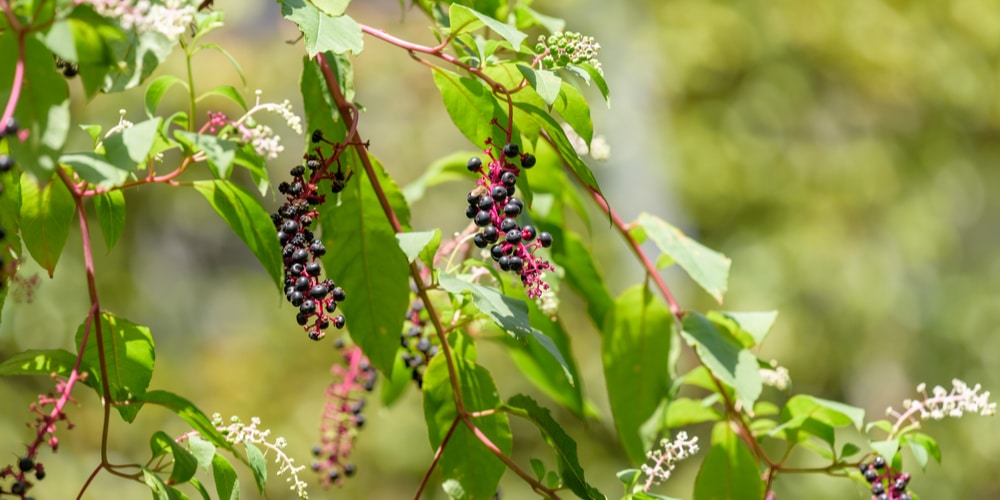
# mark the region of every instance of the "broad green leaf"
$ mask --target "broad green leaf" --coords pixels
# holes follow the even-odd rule
[[[60,164],[70,167],[75,172],[84,180],[98,187],[109,188],[122,185],[128,178],[130,172],[134,169],[134,165],[121,166],[111,162],[102,154],[87,151],[62,154],[59,159]]]
[[[143,481],[151,490],[155,500],[187,500],[186,495],[171,486],[166,484],[156,473],[143,467]]]
[[[713,433],[713,443],[706,456],[696,477],[693,496],[694,500],[760,500],[764,495],[764,487],[759,466],[745,443],[737,437],[733,431],[723,424],[719,424],[716,429],[723,428],[721,439],[716,439],[717,432]]]
[[[643,226],[649,236],[663,253],[667,254],[675,261],[704,289],[720,303],[728,287],[728,278],[731,259],[702,245],[689,237],[673,226],[657,217],[646,213],[641,213],[636,222]]]
[[[380,399],[384,407],[391,407],[413,384],[413,371],[402,358],[402,354],[409,351],[401,348],[398,355],[395,358],[393,368],[389,377],[381,381]]]
[[[115,402],[131,401],[145,393],[152,376],[155,358],[153,339],[148,328],[106,312],[100,316],[100,327],[103,345],[98,345],[96,325],[91,324],[87,344],[84,350],[81,367],[90,373],[87,383],[103,394],[102,375],[99,350],[103,350],[108,377],[107,382],[111,400]],[[132,422],[141,408],[141,404],[115,406],[125,421]],[[90,318],[78,327],[76,335],[76,345],[80,346]]]
[[[865,410],[842,403],[823,399],[803,394],[799,394],[791,398],[786,404],[782,414],[784,420],[802,417],[812,418],[834,427],[841,427],[852,425],[859,431],[864,423]]]
[[[765,312],[723,312],[721,313],[736,321],[740,328],[748,333],[752,336],[755,345],[761,345],[770,331],[778,315],[778,311],[767,311]]]
[[[173,75],[163,75],[150,82],[146,89],[144,96],[144,106],[147,116],[151,118],[155,116],[158,105],[162,98],[171,87],[177,84],[182,85],[186,90],[188,87],[185,81]]]
[[[579,156],[560,125],[546,111],[534,106],[517,102],[514,107],[527,113],[538,122],[548,138],[570,168],[582,182],[585,187],[603,197],[597,181],[589,167]]]
[[[432,269],[432,272],[436,272],[433,268],[434,260],[441,243],[442,235],[440,229],[435,229],[435,233],[433,238],[429,244],[421,251],[419,258],[424,262],[426,266]]]
[[[61,349],[51,350],[28,350],[13,355],[0,363],[0,376],[31,375],[49,375],[56,374],[64,377],[70,374],[75,364],[76,355]]]
[[[410,262],[416,260],[420,254],[435,237],[440,235],[440,230],[436,229],[432,231],[415,232],[397,233],[396,236],[399,246]]]
[[[852,443],[846,443],[842,446],[840,454],[840,458],[847,458],[852,456],[859,452],[860,448],[856,445]]]
[[[505,39],[516,52],[527,36],[515,27],[504,23],[487,15],[454,2],[450,7],[449,12],[450,25],[453,34],[470,32],[485,26]]]
[[[193,182],[194,187],[206,198],[215,210],[256,256],[271,277],[277,287],[281,288],[284,266],[273,223],[257,198],[245,191],[242,187],[227,181],[216,180]]]
[[[476,147],[484,147],[486,139],[491,139],[494,144],[502,145],[506,143],[506,136],[500,128],[490,124],[494,117],[507,117],[507,111],[500,106],[489,87],[480,80],[462,77],[455,73],[435,67],[433,71],[433,78],[442,96],[446,110],[459,131]]]
[[[668,405],[666,417],[666,428],[678,428],[694,424],[706,422],[710,422],[722,420],[723,414],[705,399],[701,400],[695,400],[688,398],[677,398]]]
[[[363,35],[360,25],[348,15],[331,16],[305,0],[281,0],[283,17],[295,23],[303,34],[305,41],[305,47],[310,59],[318,53],[328,51],[339,54],[349,51],[356,55],[361,52],[363,45]]]
[[[586,100],[577,88],[565,82],[562,82],[558,96],[554,103],[553,108],[573,129],[585,142],[589,147],[593,137],[593,124],[591,116],[590,107]]]
[[[246,449],[248,461],[252,471],[259,492],[263,494],[265,490],[267,478],[267,461],[260,449],[250,442],[244,441],[243,443]]]
[[[196,98],[196,102],[199,102],[211,96],[221,96],[239,105],[244,112],[249,110],[241,92],[231,85],[225,84],[209,90],[203,93]]]
[[[13,269],[12,260],[21,258],[21,240],[20,233],[21,191],[19,179],[20,172],[13,169],[0,174],[0,185],[4,186],[0,194],[0,228],[4,228],[5,237],[0,240],[0,257],[4,260],[3,269],[0,273],[0,321],[2,321],[3,306],[10,289],[9,285]]]
[[[602,328],[602,359],[609,400],[618,435],[630,461],[634,463],[642,463],[649,445],[640,434],[640,427],[654,414],[662,400],[669,397],[669,391],[675,374],[675,367],[671,365],[672,351],[675,347],[675,321],[666,305],[642,286],[635,286],[628,289],[618,297]]]
[[[189,479],[189,484],[197,490],[201,496],[202,500],[212,500],[207,488],[196,478]]]
[[[876,453],[885,457],[887,461],[891,461],[899,450],[900,444],[900,439],[891,439],[893,440],[874,441],[870,441],[869,445]]]
[[[309,58],[304,57],[300,83],[300,91],[302,95],[308,135],[315,130],[320,130],[326,139],[336,142],[343,142],[347,132],[343,120],[340,116],[319,66]],[[332,65],[336,64],[336,72],[342,71],[343,64],[342,58],[326,53],[325,55],[328,62]],[[340,82],[342,89],[344,82]]]
[[[308,0],[324,13],[331,16],[338,16],[343,14],[350,3],[350,0]]]
[[[326,203],[319,207],[319,219],[323,240],[328,250],[323,260],[327,275],[347,292],[347,300],[338,305],[344,313],[351,336],[377,368],[388,375],[392,369],[399,344],[399,337],[409,300],[409,267],[406,255],[402,251],[373,188],[363,171],[358,171],[340,194],[338,203],[337,197],[328,196]],[[372,159],[377,179],[393,205],[401,224],[407,227],[409,215],[398,189],[379,164]],[[355,151],[350,151],[345,155],[350,165],[357,165]]]
[[[246,168],[250,174],[253,181],[257,188],[258,192],[262,197],[267,195],[271,185],[266,161],[261,155],[257,153],[252,144],[246,144],[235,151],[234,164]]]
[[[526,80],[519,65],[513,62],[506,62],[482,68],[483,73],[506,88],[518,88]],[[523,150],[529,150],[528,145],[536,145],[541,131],[541,127],[537,120],[525,113],[514,111],[513,120],[517,134],[526,141]],[[515,105],[521,104],[539,109],[549,109],[550,105],[546,102],[535,88],[529,85],[509,95]],[[500,107],[505,113],[497,118],[503,120],[502,125],[506,121],[508,105],[504,94],[495,94],[494,99]]]
[[[559,472],[564,484],[580,498],[586,499],[603,500],[605,496],[586,481],[583,468],[578,459],[576,442],[566,433],[560,424],[553,419],[548,409],[542,407],[530,397],[522,394],[518,394],[509,399],[507,405],[527,413],[528,418],[535,423],[556,455]]]
[[[39,180],[49,178],[56,167],[58,158],[67,138],[71,122],[70,115],[68,87],[64,77],[53,70],[52,53],[34,37],[25,37],[24,41],[24,77],[14,114],[26,136],[25,141],[11,140],[6,141],[12,155],[23,170]],[[7,103],[11,95],[19,52],[16,32],[11,29],[6,29],[0,36],[0,75],[6,75],[0,79],[0,103]]]
[[[560,94],[562,80],[555,72],[547,70],[537,70],[522,64],[518,64],[517,68],[532,87],[550,108],[554,105]]]
[[[465,500],[491,499],[505,470],[505,465],[485,447],[466,425],[459,422],[443,451],[438,467],[445,481],[452,481],[465,492]],[[423,391],[424,395],[424,414],[432,451],[440,446],[456,418],[456,410],[446,362],[443,356],[434,356],[424,373]],[[484,368],[464,358],[456,356],[454,361],[466,410],[473,412],[498,408],[501,404],[496,386],[489,372]],[[472,423],[503,453],[509,455],[512,450],[512,438],[507,415],[501,411],[490,415],[474,419]]]
[[[186,422],[203,437],[216,446],[236,454],[232,445],[215,427],[210,419],[190,401],[182,397],[167,391],[159,390],[145,392],[134,399],[138,403],[158,405],[174,413]]]
[[[541,26],[551,33],[562,31],[565,27],[565,20],[544,15],[523,4],[517,4],[514,8],[518,28],[523,29],[532,26]]]
[[[175,137],[186,146],[196,152],[203,152],[213,173],[218,178],[224,180],[229,178],[232,164],[236,156],[236,152],[239,146],[235,142],[212,135],[199,134],[185,131],[175,131]]]
[[[210,442],[197,435],[190,435],[187,441],[191,453],[195,458],[199,466],[206,470],[212,465],[212,460],[216,453],[216,447]]]
[[[105,84],[107,75],[116,65],[117,61],[113,48],[114,44],[123,43],[126,39],[125,35],[117,26],[107,19],[95,13],[89,5],[83,4],[75,7],[66,22],[73,40],[73,54],[60,54],[64,59],[77,63],[84,89],[88,98],[92,98]]]
[[[439,283],[445,290],[453,294],[470,293],[474,305],[505,331],[522,342],[532,329],[528,314],[527,305],[522,301],[511,298],[494,288],[473,283],[441,272],[439,276]]]
[[[179,484],[184,483],[191,479],[197,470],[198,462],[194,455],[184,447],[177,442],[163,431],[158,431],[151,436],[150,445],[153,458],[169,453],[173,455],[174,459],[169,479],[170,484]]]
[[[234,468],[224,456],[217,454],[212,458],[212,471],[217,493],[220,500],[239,500],[239,483],[237,474]]]
[[[920,466],[922,470],[926,470],[929,457],[933,457],[937,463],[941,463],[942,455],[936,440],[924,433],[915,432],[903,435],[901,439],[910,449],[915,459]]]
[[[745,349],[732,337],[721,330],[705,316],[693,312],[684,316],[682,335],[686,342],[694,348],[699,358],[715,377],[736,391],[736,395],[747,407],[751,407],[762,391],[762,382],[760,377],[757,359],[751,352]]]
[[[109,41],[114,60],[125,64],[117,64],[110,67],[110,71],[106,76],[103,89],[107,93],[123,91],[138,86],[149,77],[159,64],[163,62],[171,53],[177,42],[156,31],[149,31],[144,33],[128,32],[125,39]]]
[[[606,286],[591,252],[592,247],[584,242],[577,234],[568,231],[562,232],[554,232],[549,228],[554,237],[553,252],[555,259],[565,270],[565,280],[581,297],[587,305],[587,312],[595,326],[599,327],[604,325],[607,314],[613,309],[614,300]]]
[[[43,188],[27,174],[20,177],[21,207],[19,228],[25,246],[33,258],[52,276],[69,233],[70,226],[76,214],[74,199],[65,184],[60,179],[52,178]]]
[[[194,33],[190,43],[192,45],[196,45],[201,38],[224,25],[224,16],[222,11],[209,10],[198,12],[195,16],[195,20],[193,29]]]
[[[571,65],[566,68],[577,75],[582,77],[588,84],[592,81],[598,88],[610,109],[610,93],[609,88],[603,75],[598,69],[589,64],[584,63],[579,65]]]
[[[119,239],[124,229],[126,213],[124,195],[120,190],[116,190],[100,194],[94,197],[95,209],[105,242],[109,252],[115,245]]]

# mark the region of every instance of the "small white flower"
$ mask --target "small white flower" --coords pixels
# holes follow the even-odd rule
[[[682,431],[677,433],[676,438],[672,441],[665,438],[660,441],[659,447],[649,451],[646,455],[650,463],[643,464],[639,469],[648,478],[642,488],[642,492],[648,492],[651,487],[668,480],[678,461],[688,458],[699,451],[697,435],[689,439],[687,432]]]

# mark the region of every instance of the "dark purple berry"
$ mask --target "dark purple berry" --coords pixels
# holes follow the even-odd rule
[[[864,462],[860,462],[858,468],[859,470],[862,474],[866,473],[870,465]]]
[[[873,495],[879,495],[885,493],[885,487],[883,483],[881,482],[877,482],[872,485],[871,491]]]
[[[503,152],[505,157],[512,158],[520,154],[519,147],[515,144],[506,144],[503,148]]]
[[[509,265],[511,270],[517,272],[521,271],[523,267],[523,260],[519,257],[513,256],[509,258]]]
[[[23,472],[27,472],[33,470],[35,465],[34,462],[31,458],[27,457],[21,457],[18,462],[19,469]]]
[[[278,234],[279,243],[282,245],[288,243],[289,239],[290,239],[288,234],[282,231],[279,231]]]
[[[310,279],[304,276],[301,276],[296,279],[294,286],[296,291],[304,292],[305,290],[309,289],[310,285]]]
[[[488,210],[492,208],[494,204],[494,202],[492,198],[488,196],[484,195],[484,196],[480,197],[479,201],[477,205],[480,210]]]
[[[311,135],[311,139],[312,143],[317,143],[323,140],[323,135],[321,130],[317,129],[313,131]]]
[[[323,256],[326,252],[326,248],[321,242],[317,240],[312,242],[310,246],[310,250],[314,256],[319,257]]]
[[[337,306],[337,302],[333,301],[329,301],[326,306],[325,309],[326,312],[331,314],[336,311]]]
[[[293,235],[297,233],[299,228],[299,224],[294,220],[286,220],[282,225],[282,232],[287,233],[285,234]]]
[[[475,205],[469,205],[466,209],[466,217],[470,219],[474,218],[479,211],[478,207]]]
[[[417,349],[421,352],[426,353],[429,349],[431,345],[429,339],[425,337],[421,337],[417,343]]]
[[[517,180],[517,176],[513,172],[505,171],[501,176],[501,180],[502,184],[508,188],[515,185]]]
[[[517,224],[515,219],[507,217],[509,218],[504,218],[501,222],[499,229],[502,232],[506,233],[512,230],[517,228]]]
[[[14,117],[10,117],[6,122],[3,127],[2,133],[4,136],[8,136],[16,134],[19,130],[19,126],[17,121]]]
[[[467,201],[469,205],[474,206],[478,204],[480,197],[481,196],[477,194],[473,191],[467,194]]]
[[[507,232],[505,238],[508,243],[515,244],[520,243],[521,239],[521,230],[515,228]]]
[[[490,225],[483,228],[482,234],[484,238],[487,242],[492,243],[497,241],[499,237],[499,231],[494,225]]]
[[[510,269],[510,257],[503,255],[498,260],[499,267],[504,271],[509,271]]]
[[[308,259],[309,253],[306,249],[302,248],[297,248],[294,252],[291,257],[292,262],[297,263],[305,263]]]
[[[304,175],[305,171],[305,167],[301,165],[298,165],[290,169],[290,175],[293,177],[298,177]]]
[[[489,244],[485,238],[482,233],[477,233],[473,238],[475,246],[480,248],[484,248]]]
[[[298,307],[303,303],[304,299],[304,295],[300,292],[296,291],[289,295],[289,302],[294,306]]]
[[[529,168],[533,167],[536,163],[536,159],[533,154],[528,153],[523,155],[521,159],[521,165],[525,168]]]
[[[897,498],[897,500],[912,500],[912,496],[907,493],[901,493]]]
[[[307,324],[309,319],[309,315],[299,312],[296,316],[296,320],[298,324],[298,325],[303,326]]]
[[[508,195],[508,189],[503,186],[494,186],[491,191],[491,196],[494,200],[498,202],[504,200]]]
[[[361,428],[364,426],[365,422],[366,421],[364,416],[362,415],[357,415],[355,418],[355,425],[357,428]]]
[[[321,265],[317,262],[311,262],[305,265],[305,272],[311,276],[318,276],[321,272]]]
[[[879,475],[877,471],[873,468],[870,468],[864,472],[865,479],[870,483],[873,483],[877,479]]]
[[[547,232],[543,232],[538,235],[538,239],[542,247],[548,248],[552,245],[553,239],[551,234]]]
[[[346,321],[344,317],[342,316],[337,316],[333,318],[333,323],[334,327],[338,329],[342,329],[344,326]]]
[[[37,480],[41,481],[42,480],[46,477],[46,474],[44,470],[38,469],[40,470],[36,470],[35,476]]]
[[[339,472],[335,470],[331,470],[328,475],[329,480],[332,481],[337,481],[339,478]]]
[[[311,340],[315,341],[319,341],[322,337],[323,335],[321,331],[315,329],[308,331],[308,336]]]
[[[293,264],[290,268],[290,273],[293,275],[299,275],[303,272],[304,268],[303,264],[295,263],[297,264]]]
[[[0,155],[0,173],[4,173],[11,170],[15,164],[13,157],[6,155]]]
[[[468,160],[467,165],[467,169],[472,172],[476,172],[480,170],[482,166],[482,160],[477,157],[473,157]]]
[[[15,481],[11,486],[10,492],[15,495],[23,495],[26,491],[26,484],[22,481]]]
[[[872,464],[876,469],[881,469],[885,467],[886,466],[886,462],[885,458],[879,455],[874,458]]]
[[[501,245],[494,245],[491,249],[491,257],[496,261],[498,261],[503,255],[503,249]]]
[[[492,219],[489,211],[483,210],[477,212],[473,219],[475,224],[480,227],[485,227],[490,223]]]
[[[332,295],[335,301],[340,302],[346,300],[346,294],[344,290],[340,287],[335,287],[332,291]]]
[[[353,476],[356,472],[356,466],[353,464],[346,464],[343,469],[345,476],[349,476],[347,477]]]
[[[328,292],[328,288],[324,285],[320,284],[311,288],[309,293],[311,297],[318,300],[325,298]]]
[[[315,312],[316,308],[316,302],[312,300],[305,300],[299,307],[301,314],[311,314]]]
[[[314,170],[318,169],[321,165],[320,161],[317,159],[312,158],[314,159],[309,159],[306,161],[306,165],[310,170]]]
[[[517,217],[521,211],[521,207],[515,204],[508,202],[504,207],[503,212],[508,217]]]

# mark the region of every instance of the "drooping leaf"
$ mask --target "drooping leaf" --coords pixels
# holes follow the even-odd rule
[[[66,377],[70,374],[75,363],[76,356],[68,351],[57,349],[51,350],[28,350],[13,355],[0,363],[0,376],[31,375],[48,375],[55,374]]]
[[[69,233],[70,226],[75,214],[75,202],[69,190],[60,179],[51,179],[43,188],[27,175],[22,175],[20,180],[21,208],[19,227],[24,244],[31,255],[52,276]]]
[[[160,406],[174,413],[186,422],[203,437],[216,446],[236,454],[235,449],[215,427],[207,416],[190,401],[169,391],[159,390],[152,390],[135,397],[135,402]]]
[[[136,124],[104,138],[104,144],[106,152],[106,156],[111,163],[123,170],[130,171],[145,164],[156,139],[162,122],[162,118],[157,117]]]
[[[506,144],[506,136],[500,128],[490,124],[494,118],[506,116],[506,110],[501,107],[488,86],[478,79],[462,77],[452,72],[434,67],[433,78],[442,96],[446,110],[459,131],[476,147],[483,147],[487,139],[491,137],[493,144]]]
[[[649,236],[663,253],[667,254],[683,268],[700,286],[721,303],[728,286],[728,277],[731,260],[727,257],[704,246],[687,236],[678,229],[658,217],[645,213],[641,213],[636,222],[644,227]]]
[[[129,31],[124,39],[109,40],[109,44],[112,51],[114,60],[125,63],[111,66],[106,76],[103,88],[104,92],[120,92],[140,85],[171,53],[177,42],[156,31],[149,31],[141,33]]]
[[[265,490],[267,478],[267,461],[260,449],[250,442],[244,441],[243,443],[247,453],[247,458],[253,474],[259,493],[263,494]]]
[[[239,186],[227,181],[194,181],[193,186],[205,197],[215,210],[256,256],[279,289],[281,288],[284,265],[273,224],[268,213],[264,210],[259,200]]]
[[[613,310],[607,315],[602,330],[602,360],[609,400],[617,432],[628,457],[634,464],[643,462],[649,445],[640,433],[640,428],[656,411],[661,401],[668,397],[672,381],[676,374],[671,362],[675,341],[675,322],[665,303],[642,286],[635,286],[625,291],[615,301]]]
[[[59,159],[60,164],[70,167],[82,179],[98,187],[109,188],[123,184],[127,179],[134,165],[124,168],[117,165],[108,160],[102,153],[89,152],[74,152],[61,155]]]
[[[11,155],[16,158],[19,166],[38,180],[48,179],[56,167],[60,153],[66,141],[71,123],[70,116],[68,88],[64,76],[52,70],[52,53],[35,37],[24,37],[24,71],[14,116],[20,124],[22,132],[26,134],[25,140],[7,140]],[[0,36],[0,74],[8,76],[0,79],[0,102],[7,103],[11,95],[19,51],[16,30],[6,29]]]
[[[220,96],[238,105],[244,112],[249,110],[241,92],[231,85],[226,84],[218,86],[203,93],[196,98],[196,102],[199,102],[211,96]]]
[[[560,424],[553,419],[548,409],[542,407],[530,397],[522,394],[518,394],[509,399],[507,405],[525,412],[530,420],[534,422],[556,454],[559,472],[564,484],[580,498],[587,499],[602,500],[606,497],[597,489],[588,483],[585,477],[583,468],[578,459],[576,442],[567,434]]]
[[[610,109],[610,91],[602,72],[590,64],[584,63],[579,65],[571,65],[566,68],[580,77],[589,84],[592,81],[598,88]]]
[[[156,473],[143,467],[143,481],[151,490],[155,500],[187,500],[187,496],[175,488],[165,483]]]
[[[552,107],[555,103],[560,94],[560,89],[562,82],[561,78],[553,71],[546,70],[534,69],[526,65],[518,64],[517,68],[532,87],[544,101],[547,106]]]
[[[720,423],[713,435],[713,443],[702,464],[695,481],[693,500],[760,500],[764,494],[764,484],[756,461],[744,442],[737,437],[728,426]]]
[[[409,261],[416,260],[427,245],[431,243],[435,236],[440,234],[440,230],[415,232],[400,233],[396,234],[399,245]]]
[[[212,471],[217,493],[220,500],[239,500],[239,485],[238,476],[234,468],[223,455],[215,454],[212,460]]]
[[[191,479],[197,470],[198,462],[194,455],[184,447],[177,442],[163,431],[158,431],[151,436],[150,445],[153,458],[169,453],[173,455],[174,459],[169,478],[170,484],[179,484],[184,483]]]
[[[566,163],[582,182],[585,187],[595,192],[604,198],[596,179],[588,165],[581,159],[560,125],[544,110],[528,104],[516,102],[515,107],[531,116],[534,120],[538,122],[544,132]]]
[[[216,453],[216,448],[211,442],[204,439],[197,435],[191,435],[187,441],[191,453],[197,461],[198,466],[206,470],[212,465],[212,460]]]
[[[93,97],[100,88],[104,86],[106,77],[116,63],[112,47],[112,43],[122,43],[125,39],[125,35],[117,26],[107,19],[97,14],[89,4],[84,3],[75,6],[66,19],[57,19],[48,32],[40,38],[53,52],[67,62],[76,63],[87,98]]]
[[[939,463],[941,462],[941,452],[936,440],[924,433],[915,432],[913,433],[905,434],[901,437],[902,443],[907,445],[921,469],[925,470],[931,456]]]
[[[492,498],[505,468],[504,464],[485,447],[467,426],[458,421],[441,456],[439,467],[445,481],[451,481],[464,492],[463,498],[474,500]],[[424,412],[431,448],[435,450],[440,446],[456,418],[456,410],[446,362],[443,356],[435,356],[424,373],[423,391],[424,395]],[[501,403],[492,377],[486,369],[457,355],[454,361],[465,406],[467,411],[481,411],[498,408]],[[473,420],[476,426],[502,453],[510,455],[512,448],[512,438],[507,415],[502,411]]]
[[[305,46],[309,57],[314,57],[317,53],[329,51],[339,54],[349,51],[356,55],[363,49],[363,38],[361,26],[349,16],[345,15],[333,16],[322,11],[315,5],[305,0],[281,0],[283,17],[295,23],[301,31],[305,39]]]
[[[751,407],[762,391],[763,386],[756,357],[734,338],[719,328],[707,318],[699,313],[691,312],[684,317],[681,335],[695,350],[703,364],[708,368],[715,377],[736,391],[737,396],[747,407]]]
[[[98,343],[97,324],[90,324],[90,332],[84,352],[81,367],[90,373],[87,383],[103,395],[102,373],[99,351],[103,350],[104,359],[108,377],[107,383],[112,401],[119,402],[130,401],[145,393],[152,376],[155,358],[154,343],[148,328],[106,312],[100,315],[100,327],[103,344]],[[138,404],[115,406],[126,422],[132,422],[142,406]],[[90,317],[78,327],[76,335],[77,347],[81,345]]]
[[[144,96],[144,106],[147,116],[151,118],[155,116],[157,107],[162,98],[171,87],[178,84],[187,89],[187,83],[183,80],[173,75],[162,75],[150,82],[146,89]]]
[[[470,32],[485,26],[505,39],[516,52],[527,36],[515,27],[504,23],[487,15],[460,4],[454,3],[450,5],[449,13],[450,25],[453,34]]]
[[[562,82],[560,88],[557,98],[554,103],[553,108],[573,129],[585,142],[589,147],[593,137],[593,124],[591,116],[590,107],[586,100],[577,88],[565,82]]]
[[[667,410],[666,421],[665,426],[669,428],[678,428],[694,424],[721,420],[723,417],[722,413],[711,404],[706,404],[705,400],[695,400],[688,398],[678,398],[671,402]]]
[[[761,345],[777,319],[778,311],[754,312],[727,312],[720,313],[736,321],[741,329],[750,334],[754,341],[752,345]]]
[[[121,236],[124,229],[126,212],[124,195],[120,190],[116,190],[100,194],[94,197],[95,208],[104,239],[109,252],[115,245]]]

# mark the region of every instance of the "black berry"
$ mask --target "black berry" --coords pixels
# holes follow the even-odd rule
[[[291,235],[296,234],[299,228],[299,224],[294,220],[286,220],[282,225],[282,232]]]
[[[517,224],[515,220],[509,217],[502,220],[500,225],[499,230],[505,233],[517,228]]]
[[[493,207],[494,203],[492,198],[484,195],[479,200],[477,205],[480,210],[488,210]]]
[[[305,300],[299,307],[301,314],[311,314],[315,312],[316,306],[316,302],[312,300]]]
[[[873,495],[879,495],[885,492],[885,487],[883,483],[881,482],[877,482],[872,485],[871,491]]]
[[[516,185],[517,177],[513,172],[507,171],[501,175],[501,181],[506,187],[510,187]]]
[[[497,228],[493,225],[489,225],[484,227],[482,233],[483,238],[488,242],[492,243],[497,241],[499,237],[499,232]]]
[[[0,155],[0,173],[6,172],[10,170],[15,166],[15,162],[12,156],[6,155]]]
[[[342,316],[337,316],[333,318],[333,325],[338,329],[342,329],[344,326],[346,321],[344,317]]]
[[[503,186],[494,186],[491,191],[491,195],[494,200],[499,202],[507,198],[508,194],[508,189]]]
[[[536,158],[532,154],[528,153],[521,157],[521,165],[525,168],[529,168],[533,167],[536,163]]]
[[[552,246],[553,239],[551,234],[547,232],[543,232],[538,235],[538,239],[541,244],[541,246],[546,248]]]
[[[310,284],[310,279],[304,276],[299,276],[296,280],[294,284],[295,291],[303,292],[309,288]]]
[[[32,459],[28,457],[20,457],[18,464],[19,469],[23,472],[27,472],[33,470],[35,465]]]
[[[301,305],[304,300],[304,295],[300,292],[296,291],[290,294],[289,300],[292,305],[297,307]]]
[[[335,301],[331,301],[329,302],[328,302],[325,308],[326,312],[331,314],[336,311],[337,306],[337,302]]]
[[[306,249],[302,248],[298,248],[292,253],[291,260],[295,263],[305,263],[308,259],[309,253]]]
[[[354,475],[356,471],[356,466],[353,464],[346,464],[344,467],[344,474],[349,477]]]
[[[878,477],[879,476],[878,472],[874,469],[872,468],[868,468],[864,473],[865,478],[869,483],[873,483]]]
[[[317,143],[323,140],[323,135],[321,130],[317,129],[312,132],[311,136],[311,140],[313,143]]]
[[[503,212],[508,217],[516,217],[520,214],[521,210],[520,206],[516,204],[508,202],[504,207]]]
[[[19,129],[19,126],[17,121],[14,117],[10,117],[6,122],[3,127],[2,134],[5,136],[13,135],[17,133]]]
[[[523,259],[517,256],[513,256],[509,258],[509,266],[512,271],[519,272],[523,267]]]
[[[319,241],[314,241],[310,246],[310,250],[316,257],[320,257],[325,255],[326,251],[325,246]]]
[[[345,301],[346,297],[345,291],[340,287],[335,287],[332,291],[332,295],[335,301],[340,302]]]
[[[479,248],[484,248],[489,244],[485,238],[482,233],[477,233],[474,237],[474,244]]]
[[[508,243],[515,244],[519,243],[521,240],[521,231],[515,228],[507,232],[505,238]]]
[[[498,260],[499,267],[504,271],[509,271],[510,269],[510,257],[503,255]]]
[[[290,170],[290,175],[294,177],[302,176],[305,172],[305,167],[301,165],[297,165]]]
[[[311,276],[318,276],[321,272],[321,268],[319,262],[311,262],[305,265],[305,272]]]
[[[476,194],[473,190],[473,192],[469,192],[467,195],[467,201],[469,205],[473,206],[477,205],[480,198],[480,195]]]
[[[490,224],[492,218],[489,211],[483,210],[476,213],[474,217],[474,223],[480,227],[484,227]]]
[[[507,158],[512,158],[516,156],[520,153],[519,147],[515,144],[506,144],[503,149],[504,156],[509,157]]]
[[[876,469],[881,469],[885,467],[886,466],[886,462],[884,457],[880,456],[876,456],[873,461],[872,464]]]
[[[503,250],[502,245],[494,245],[491,249],[491,257],[497,262],[503,255]]]
[[[521,238],[525,241],[530,241],[534,239],[537,233],[533,226],[525,226],[521,232]]]
[[[309,293],[311,297],[318,300],[325,298],[328,292],[328,288],[324,285],[320,284],[313,287],[312,288]]]
[[[466,214],[465,212],[466,217],[470,219],[474,218],[479,211],[478,207],[475,205],[469,205],[466,209]]]
[[[477,157],[473,157],[469,159],[467,165],[467,169],[472,172],[476,172],[480,170],[482,166],[482,160]]]

